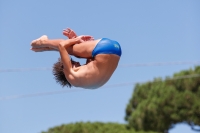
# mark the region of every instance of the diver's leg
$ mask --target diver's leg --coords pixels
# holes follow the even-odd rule
[[[99,41],[100,40],[91,40],[93,41],[88,41],[77,44],[70,47],[68,47],[70,48],[66,50],[68,50],[72,53],[74,54],[72,55],[82,58],[92,58],[92,52],[96,45]]]
[[[64,41],[64,39],[55,39],[49,40],[47,36],[45,35],[41,36],[41,37],[37,39],[32,41],[31,44],[32,48],[43,48],[47,47],[52,48],[56,50],[58,50],[58,46],[60,42]]]
[[[92,52],[94,48],[98,42],[100,40],[96,40],[92,41],[87,41],[77,44],[71,46],[66,49],[70,55],[72,55],[82,58],[91,58],[92,56]],[[47,36],[45,35],[41,37],[33,41],[32,40],[31,46],[33,47],[30,49],[36,52],[49,51],[55,50],[58,50],[58,46],[60,43],[61,42],[65,40],[61,39],[49,40]]]
[[[47,36],[45,35],[41,36],[41,37],[37,39],[32,41],[31,46],[35,48],[37,48],[46,47],[44,46],[46,45],[40,46],[46,42],[42,42],[42,41],[46,41],[47,44],[51,45],[51,47],[57,49],[57,44],[61,42],[61,41],[65,41],[63,39],[59,39],[48,41],[46,40],[49,40]],[[67,36],[69,40],[70,39],[78,37],[77,36],[76,34],[72,29],[68,28],[63,30],[63,35]],[[47,47],[44,49],[52,49],[48,47]]]

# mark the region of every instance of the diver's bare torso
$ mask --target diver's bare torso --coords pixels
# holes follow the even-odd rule
[[[112,54],[99,54],[95,56],[94,60],[90,62],[86,65],[83,65],[79,67],[75,68],[74,67],[74,71],[79,73],[79,80],[78,84],[74,83],[73,85],[77,87],[80,87],[88,89],[93,89],[98,88],[105,84],[108,81],[115,70],[118,64],[120,58],[118,55]]]

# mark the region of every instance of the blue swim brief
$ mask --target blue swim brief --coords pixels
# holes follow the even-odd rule
[[[117,41],[111,40],[107,38],[102,38],[97,44],[92,53],[92,57],[94,57],[98,54],[115,54],[119,56],[121,56],[121,54],[122,54],[120,45]]]

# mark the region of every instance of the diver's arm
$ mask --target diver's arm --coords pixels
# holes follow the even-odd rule
[[[66,49],[67,48],[74,44],[77,40],[78,39],[68,39],[70,40],[62,41],[58,46],[58,48],[60,53],[61,59],[63,63],[64,68],[64,72],[65,76],[70,83],[74,86],[77,86],[79,83],[78,73],[73,70],[72,67],[71,60],[69,55]]]

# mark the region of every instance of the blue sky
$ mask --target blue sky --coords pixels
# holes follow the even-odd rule
[[[100,0],[102,1],[87,0],[87,2],[78,0],[69,1],[65,0],[51,1],[45,0],[38,2],[31,0],[19,0],[15,1],[7,0],[0,0],[0,69],[31,68],[46,67],[51,68],[59,56],[58,52],[49,52],[35,53],[29,50],[31,41],[36,38],[44,34],[48,35],[50,39],[61,38],[65,38],[62,34],[62,29],[69,27],[75,30],[78,35],[88,34],[93,35],[95,39],[106,37],[117,40],[121,44],[122,50],[122,56],[119,65],[130,64],[160,62],[193,61],[199,60],[200,55],[199,51],[200,37],[200,0],[167,0],[163,1],[153,0],[135,1],[137,0],[128,1]],[[0,100],[0,133],[38,133],[47,129],[55,126],[74,122],[87,121],[115,122],[124,123],[125,109],[133,91],[134,85],[130,84],[125,86],[116,86],[108,88],[104,87],[94,90],[86,90],[74,88],[70,89],[62,87],[55,83],[51,70],[43,70],[39,71],[0,72],[0,98],[10,96],[67,90],[66,93],[51,95],[4,100]],[[120,83],[134,82],[152,80],[156,77],[172,76],[176,72],[186,69],[193,68],[195,64],[189,64],[185,65],[173,65],[159,66],[137,67],[118,67],[114,74],[105,86]],[[180,124],[170,131],[170,133],[194,133],[188,125]],[[71,92],[72,89],[79,90],[75,92]],[[86,60],[82,59],[81,64]]]

